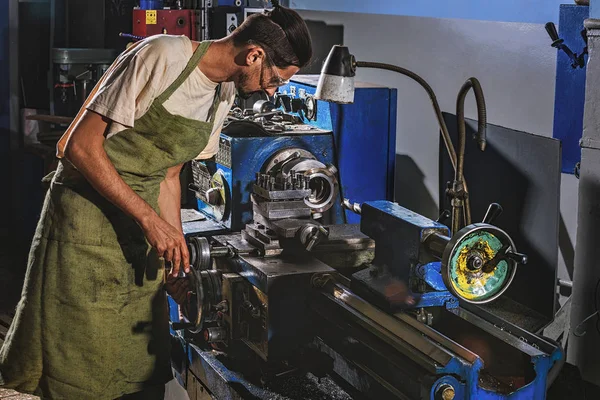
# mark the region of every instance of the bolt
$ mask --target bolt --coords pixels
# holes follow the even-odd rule
[[[449,386],[444,389],[442,393],[442,400],[453,400],[455,397],[455,391],[453,387],[451,386]]]
[[[478,254],[472,254],[467,260],[467,266],[469,270],[474,271],[481,269],[483,265],[483,261],[482,257]]]

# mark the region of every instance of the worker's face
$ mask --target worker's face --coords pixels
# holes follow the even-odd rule
[[[298,72],[299,68],[295,66],[289,66],[285,68],[279,68],[275,66],[266,52],[261,47],[254,47],[249,50],[246,59],[246,65],[242,70],[238,79],[237,86],[239,97],[246,98],[250,97],[253,93],[262,91],[266,92],[269,96],[273,96],[279,86],[285,85],[294,74]]]

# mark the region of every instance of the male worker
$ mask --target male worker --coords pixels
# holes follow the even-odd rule
[[[82,110],[59,144],[58,153],[61,160],[48,192],[30,252],[25,284],[15,318],[0,352],[0,384],[20,391],[39,394],[45,399],[97,400],[121,398],[150,400],[164,398],[164,384],[172,378],[169,360],[168,312],[163,286],[164,260],[172,264],[171,276],[177,276],[180,268],[189,271],[189,258],[180,220],[180,192],[179,173],[183,163],[195,158],[206,159],[216,154],[221,125],[232,104],[236,90],[242,97],[261,90],[271,94],[311,59],[311,41],[306,25],[296,12],[279,6],[274,0],[275,8],[269,13],[252,15],[231,35],[221,40],[198,43],[181,36],[156,36],[139,42],[119,57]],[[185,290],[178,281],[171,285],[170,292],[178,299]]]

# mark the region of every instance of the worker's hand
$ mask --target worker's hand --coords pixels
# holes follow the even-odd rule
[[[184,266],[184,270],[187,274],[190,268],[189,261],[189,255],[187,245],[183,234],[176,228],[156,214],[153,217],[141,224],[145,235],[151,246],[155,249],[160,257],[164,257],[165,261],[172,263],[171,275],[176,278],[179,273],[181,264]]]
[[[177,303],[181,305],[187,301],[187,296],[190,287],[189,283],[189,279],[186,277],[181,278],[177,278],[169,276],[165,284],[165,288],[167,292],[175,301]]]

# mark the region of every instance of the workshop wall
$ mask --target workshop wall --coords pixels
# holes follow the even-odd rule
[[[551,137],[553,124],[556,50],[550,47],[549,39],[542,24],[513,23],[333,12],[299,11],[304,18],[344,25],[344,43],[359,60],[386,62],[405,67],[418,73],[433,87],[443,111],[455,113],[456,96],[463,82],[470,76],[476,76],[482,84],[486,99],[489,123],[536,134]],[[398,88],[397,153],[396,202],[435,219],[438,214],[438,128],[430,101],[422,88],[408,78],[395,73],[368,69],[358,69],[357,79]],[[578,180],[572,175],[563,175],[561,191],[561,253],[558,278],[571,279],[576,228]],[[466,117],[476,119],[476,109],[472,94],[467,97]]]
[[[489,21],[532,23],[544,23],[549,21],[558,22],[558,15],[559,5],[566,2],[563,0],[487,0],[484,7],[480,0],[428,1],[397,0],[393,1],[373,1],[369,2],[353,0],[287,0],[287,4],[296,10],[308,10],[332,12],[338,11],[351,12],[360,12],[374,14],[445,18],[454,18]]]

